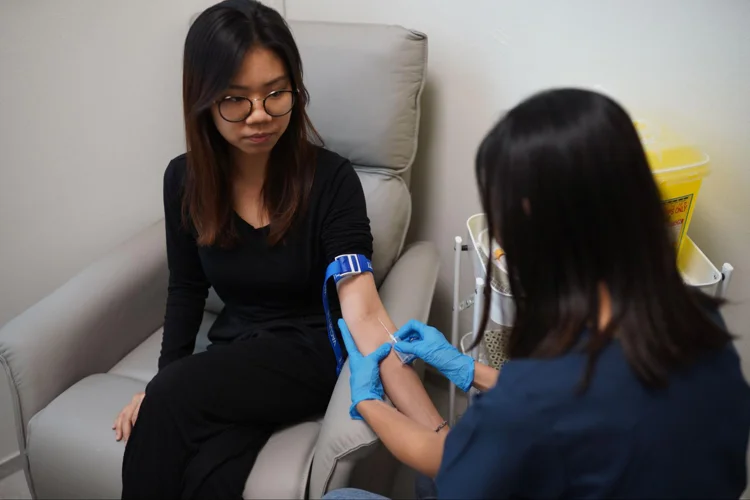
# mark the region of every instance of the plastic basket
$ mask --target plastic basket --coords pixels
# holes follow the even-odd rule
[[[475,358],[478,362],[485,364],[499,370],[508,359],[507,352],[507,344],[511,328],[509,327],[501,327],[497,329],[486,330],[482,341],[478,346]],[[473,333],[470,332],[463,335],[460,342],[461,351],[467,354],[472,354],[469,352],[473,339]]]
[[[490,284],[491,290],[490,318],[494,323],[504,326],[512,326],[515,320],[515,306],[510,288],[507,270],[503,268],[502,263],[493,259],[490,279],[486,275],[486,265],[488,256],[491,251],[486,224],[486,216],[481,213],[471,216],[467,221],[467,228],[472,244],[472,261],[475,277],[480,277]]]
[[[678,258],[678,266],[684,282],[688,285],[699,289],[703,292],[711,296],[717,296],[719,284],[723,278],[722,274],[708,258],[689,237],[685,237]]]

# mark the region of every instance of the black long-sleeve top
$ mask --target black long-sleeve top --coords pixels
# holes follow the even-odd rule
[[[190,224],[183,224],[181,207],[186,166],[186,154],[170,161],[164,176],[164,199],[167,253],[170,275],[161,354],[159,360],[159,369],[193,352],[209,287],[213,287],[226,306],[208,334],[212,342],[230,342],[261,329],[265,331],[283,330],[285,335],[291,331],[320,350],[331,349],[327,338],[321,293],[327,265],[339,255],[357,252],[371,258],[373,247],[364,194],[359,179],[349,160],[320,147],[317,152],[316,170],[307,208],[297,220],[281,243],[271,247],[267,241],[268,227],[255,228],[233,212],[233,223],[239,236],[237,243],[228,249],[212,246],[197,246],[195,233]],[[332,310],[339,311],[338,301],[335,293],[329,294]],[[325,352],[324,360],[332,360],[330,353]]]

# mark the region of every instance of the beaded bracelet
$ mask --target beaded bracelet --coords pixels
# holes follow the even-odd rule
[[[435,430],[436,433],[440,431],[442,429],[448,425],[448,422],[444,420]]]

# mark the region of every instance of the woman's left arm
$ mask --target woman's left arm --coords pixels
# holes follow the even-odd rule
[[[367,400],[359,403],[356,408],[388,449],[399,461],[416,470],[432,478],[436,476],[441,463],[446,436],[448,431],[447,427],[435,432],[435,429],[429,429],[417,423],[391,406],[379,400]]]
[[[379,297],[372,273],[364,273],[341,280],[338,286],[338,294],[343,317],[350,331],[358,349],[365,356],[375,351],[380,345],[390,339],[380,323],[381,319],[391,332],[398,330],[388,315]],[[444,421],[429,397],[422,383],[414,369],[407,365],[402,364],[395,352],[391,352],[381,365],[380,369],[381,377],[386,394],[400,412],[428,429],[435,429]]]
[[[324,215],[322,226],[321,238],[328,263],[340,255],[356,253],[372,258],[372,237],[366,202],[362,185],[351,163],[345,162],[334,169],[323,193]],[[396,329],[382,304],[372,273],[363,273],[345,278],[338,282],[338,296],[342,314],[360,351],[366,355],[371,353],[389,338],[379,319],[394,333]],[[391,353],[382,363],[382,378],[387,395],[400,411],[428,428],[436,428],[443,420],[432,403],[414,369],[403,365],[395,353]]]

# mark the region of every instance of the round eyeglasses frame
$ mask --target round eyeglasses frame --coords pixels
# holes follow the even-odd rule
[[[261,101],[263,102],[263,109],[268,115],[274,118],[284,116],[293,110],[295,104],[298,90],[281,90],[273,91],[263,98],[250,98],[243,96],[227,96],[221,99],[216,102],[220,116],[226,121],[232,123],[237,123],[245,121],[253,113],[254,102]],[[240,119],[236,119],[232,120],[227,118],[222,111],[222,104],[230,99],[235,101],[239,99],[247,101],[249,104],[249,109],[245,116]],[[266,106],[266,101],[268,98],[277,96],[284,93],[289,93],[292,97],[291,105],[288,111],[280,114],[274,114],[269,112]]]

